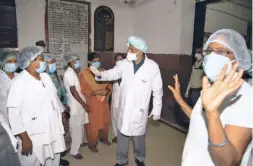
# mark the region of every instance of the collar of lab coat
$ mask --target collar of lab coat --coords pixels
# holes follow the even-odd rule
[[[4,80],[6,80],[10,81],[11,80],[5,72],[1,69],[0,70],[0,74]]]

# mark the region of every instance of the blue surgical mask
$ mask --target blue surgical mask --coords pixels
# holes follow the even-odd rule
[[[225,65],[227,64],[228,65],[227,68],[226,75],[231,71],[232,67],[232,60],[231,62],[229,58],[222,55],[217,54],[213,52],[208,55],[204,56],[203,65],[203,69],[206,75],[211,82],[214,82],[217,78],[220,73]]]
[[[74,65],[74,68],[77,69],[81,68],[80,67],[80,61],[78,59]]]
[[[17,63],[5,63],[4,65],[4,69],[3,67],[4,71],[6,71],[8,73],[12,73],[16,71],[18,66],[17,67]]]
[[[92,66],[98,69],[100,68],[101,64],[101,62],[92,62]]]
[[[38,73],[41,73],[45,71],[46,69],[46,62],[42,61],[44,62],[40,62],[40,67],[36,69],[37,74]]]
[[[56,70],[56,64],[54,62],[53,64],[49,64],[49,68],[48,69],[49,73],[54,73]]]

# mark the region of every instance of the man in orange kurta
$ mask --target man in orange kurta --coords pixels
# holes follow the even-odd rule
[[[84,126],[86,130],[87,140],[88,138],[89,149],[93,152],[98,152],[97,146],[98,142],[99,139],[103,144],[107,145],[111,145],[111,144],[108,140],[108,130],[110,123],[110,116],[109,105],[108,101],[111,94],[112,89],[112,85],[107,82],[99,83],[101,82],[96,82],[95,77],[92,73],[91,73],[89,68],[85,68],[80,74],[80,82],[81,90],[84,95],[86,98],[86,102],[89,107],[89,111],[88,115],[89,119],[89,123]],[[90,53],[88,56],[89,64],[100,69],[100,58],[98,54],[96,53]]]

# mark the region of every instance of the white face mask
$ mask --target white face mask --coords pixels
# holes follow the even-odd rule
[[[127,60],[130,61],[136,61],[137,59],[137,54],[140,52],[136,53],[132,53],[128,52],[127,56]]]
[[[235,61],[232,61],[227,57],[217,54],[213,52],[208,55],[204,56],[203,67],[204,72],[211,82],[214,82],[217,78],[220,73],[225,65],[227,64],[228,65],[227,68],[226,75],[230,72],[232,68],[232,63]]]

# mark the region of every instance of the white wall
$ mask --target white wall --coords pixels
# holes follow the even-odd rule
[[[206,18],[205,28],[205,32],[210,32],[212,33],[220,29],[227,28],[235,30],[244,35],[248,34],[247,33],[247,27],[248,21],[252,21],[252,10],[246,8],[241,6],[239,6],[229,2],[224,2],[220,3],[216,3],[207,5]],[[215,11],[218,10],[220,11]]]
[[[134,34],[143,37],[147,41],[148,45],[148,52],[152,53],[179,54],[183,53],[190,54],[192,49],[193,25],[195,9],[195,0],[156,0],[156,1],[140,7],[135,10],[134,17]],[[180,37],[184,35],[184,39]],[[181,46],[184,45],[184,47]]]
[[[126,52],[127,47],[126,46],[127,38],[131,35],[137,35],[146,39],[149,47],[148,52],[151,53],[174,54],[179,54],[183,53],[187,54],[191,53],[193,29],[193,21],[195,8],[194,7],[194,0],[156,0],[153,2],[137,8],[131,8],[121,3],[114,3],[117,1],[107,0],[91,0],[91,11],[92,15],[91,24],[91,33],[92,49],[94,46],[94,12],[98,6],[105,5],[109,7],[113,10],[115,17],[115,29],[114,52]],[[17,0],[16,8],[17,14],[19,49],[29,45],[34,45],[35,42],[39,40],[45,40],[45,28],[44,24],[45,8],[45,0]]]
[[[18,26],[18,44],[20,49],[26,46],[34,45],[36,41],[41,40],[45,40],[45,27],[44,23],[45,9],[46,4],[44,0],[17,0],[16,3],[17,22]],[[115,52],[119,52],[126,51],[126,45],[127,37],[132,34],[132,14],[131,9],[126,6],[115,5],[106,3],[99,3],[95,2],[91,4],[91,11],[92,15],[91,24],[92,22],[91,29],[92,32],[90,37],[92,42],[92,47],[93,49],[94,33],[94,12],[97,7],[101,5],[106,5],[112,9],[114,13],[115,17]]]
[[[44,23],[45,9],[45,5],[46,5],[44,0],[16,0],[16,11],[17,15],[18,35],[18,45],[20,49],[25,48],[23,47],[34,45],[36,41],[41,40],[45,40],[45,27]]]

